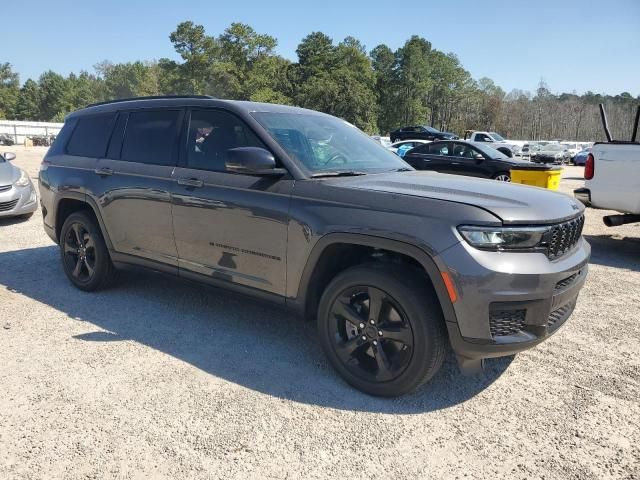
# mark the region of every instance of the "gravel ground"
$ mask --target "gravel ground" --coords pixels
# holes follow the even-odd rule
[[[585,234],[593,247],[592,269],[573,317],[553,338],[513,359],[492,360],[482,376],[462,377],[451,357],[433,381],[414,394],[393,400],[370,398],[349,387],[329,367],[315,341],[314,327],[277,308],[213,289],[150,273],[129,273],[111,290],[90,295],[71,288],[61,269],[56,248],[42,230],[40,212],[27,221],[0,221],[0,478],[510,478],[583,479],[640,478],[640,224],[608,229],[601,222],[604,212],[588,210]],[[35,177],[44,149],[11,148],[19,155],[15,162]],[[581,167],[567,167],[561,189],[567,193],[581,184]]]

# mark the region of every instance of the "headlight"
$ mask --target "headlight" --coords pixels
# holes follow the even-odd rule
[[[30,180],[28,175],[27,175],[25,171],[21,170],[21,174],[19,178],[15,183],[16,186],[21,187],[25,187],[29,185],[30,184]]]
[[[541,244],[543,240],[544,234],[548,231],[548,227],[490,227],[468,226],[459,226],[458,230],[465,240],[471,245],[479,249],[498,250],[512,250],[533,249]]]

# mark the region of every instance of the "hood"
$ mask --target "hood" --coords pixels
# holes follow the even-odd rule
[[[541,149],[536,152],[539,155],[556,156],[554,155],[560,154],[560,155],[564,153],[562,151],[554,150],[549,150]]]
[[[10,162],[6,161],[0,161],[0,186],[10,185],[18,179],[20,175],[19,169],[13,166]]]
[[[367,175],[355,177],[347,177],[330,180],[334,185],[349,188],[369,190],[401,195],[429,198],[466,204],[478,207],[488,211],[500,218],[506,224],[547,224],[559,222],[575,216],[585,208],[570,196],[540,188],[482,179],[424,171],[410,171]]]

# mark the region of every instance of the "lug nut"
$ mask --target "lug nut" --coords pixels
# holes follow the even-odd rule
[[[366,341],[367,337],[364,335],[360,338],[362,338],[362,340]]]
[[[364,323],[360,323],[359,326],[359,328],[363,329],[365,326],[365,324]]]
[[[380,336],[384,335],[383,334],[383,333],[380,329],[378,332],[379,337]]]
[[[378,342],[374,340],[373,342],[372,342],[374,346],[377,346]]]
[[[374,325],[375,323],[374,319],[371,319],[370,322],[371,325]]]

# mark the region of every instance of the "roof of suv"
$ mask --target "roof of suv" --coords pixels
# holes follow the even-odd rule
[[[326,114],[312,110],[296,107],[283,105],[245,101],[218,99],[214,97],[191,95],[193,96],[161,96],[130,98],[95,104],[69,114],[67,118],[71,118],[88,114],[148,108],[169,107],[225,107],[235,111],[252,112],[267,112],[322,115]]]

